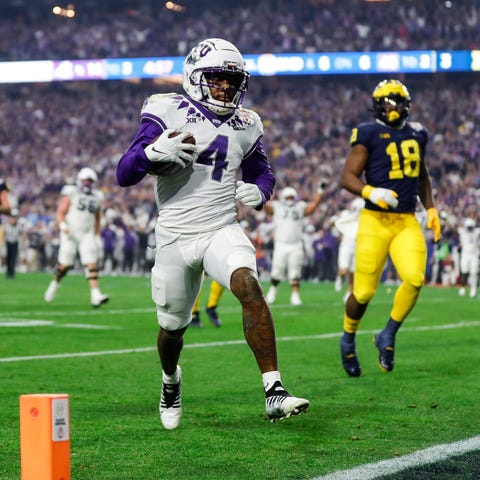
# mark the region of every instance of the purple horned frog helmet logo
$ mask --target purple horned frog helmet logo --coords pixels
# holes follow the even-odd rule
[[[192,49],[186,60],[186,63],[194,65],[207,55],[208,55],[208,53],[212,51],[212,46],[208,43],[204,42],[200,42],[196,47]]]

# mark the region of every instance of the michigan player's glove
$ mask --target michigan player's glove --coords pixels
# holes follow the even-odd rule
[[[262,204],[262,197],[259,189],[257,185],[250,183],[246,183],[242,181],[236,181],[236,188],[235,199],[245,205],[255,208]]]
[[[433,207],[432,207],[427,210],[427,228],[432,229],[434,237],[434,241],[436,242],[440,239],[441,231],[441,225],[439,216],[437,210]]]
[[[178,133],[178,132],[172,129],[166,129],[159,137],[144,149],[148,160],[155,162],[171,162],[176,163],[183,167],[194,161],[195,145],[184,143],[184,140],[191,136],[191,134],[187,132]]]
[[[383,209],[387,210],[389,207],[396,208],[398,204],[398,194],[394,191],[389,189],[372,187],[371,185],[365,185],[361,193],[362,197],[377,205]]]

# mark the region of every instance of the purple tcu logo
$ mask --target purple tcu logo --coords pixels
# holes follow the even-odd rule
[[[187,59],[186,63],[190,64],[194,64],[198,62],[201,58],[205,57],[211,50],[212,52],[212,46],[209,44],[205,43],[201,43],[193,50]]]

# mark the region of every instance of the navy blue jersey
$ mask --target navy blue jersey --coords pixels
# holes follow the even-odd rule
[[[425,149],[428,142],[428,131],[418,122],[407,122],[403,128],[393,128],[379,122],[370,122],[361,124],[353,129],[350,141],[351,145],[361,144],[368,149],[368,158],[365,169],[365,177],[366,183],[374,187],[379,187],[394,190],[398,195],[399,204],[396,209],[388,209],[396,213],[414,212],[417,198],[421,162],[424,162]],[[366,208],[371,210],[384,211],[378,206],[366,200]]]

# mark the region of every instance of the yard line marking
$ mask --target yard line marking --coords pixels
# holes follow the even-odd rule
[[[27,327],[50,326],[64,328],[92,329],[108,330],[119,329],[120,327],[95,324],[68,323],[64,324],[57,324],[52,320],[46,320],[40,319],[32,320],[18,319],[12,318],[8,318],[1,322],[0,323],[0,327],[14,328],[17,327]]]
[[[10,357],[0,358],[0,363],[47,359],[83,357],[137,353],[148,352],[156,350],[156,347],[139,347],[128,349],[112,350],[92,352],[84,352],[55,354],[28,356]],[[480,321],[471,321],[469,322],[461,322],[454,324],[414,327],[404,327],[401,332],[430,331],[476,326],[480,326]],[[335,338],[341,336],[341,332],[321,334],[318,335],[278,337],[276,342],[289,341],[295,341],[314,340]],[[245,344],[245,339],[240,340],[222,341],[202,343],[185,344],[183,348],[206,348],[220,346],[227,346]],[[359,334],[372,334],[377,333],[377,330],[364,330],[356,333]]]
[[[347,470],[338,471],[320,477],[316,477],[312,480],[372,480],[379,477],[383,477],[389,474],[394,474],[412,467],[421,466],[430,464],[442,461],[448,458],[480,449],[480,436],[476,436],[471,438],[448,444],[443,444],[431,447],[408,454],[403,456],[364,465]]]

